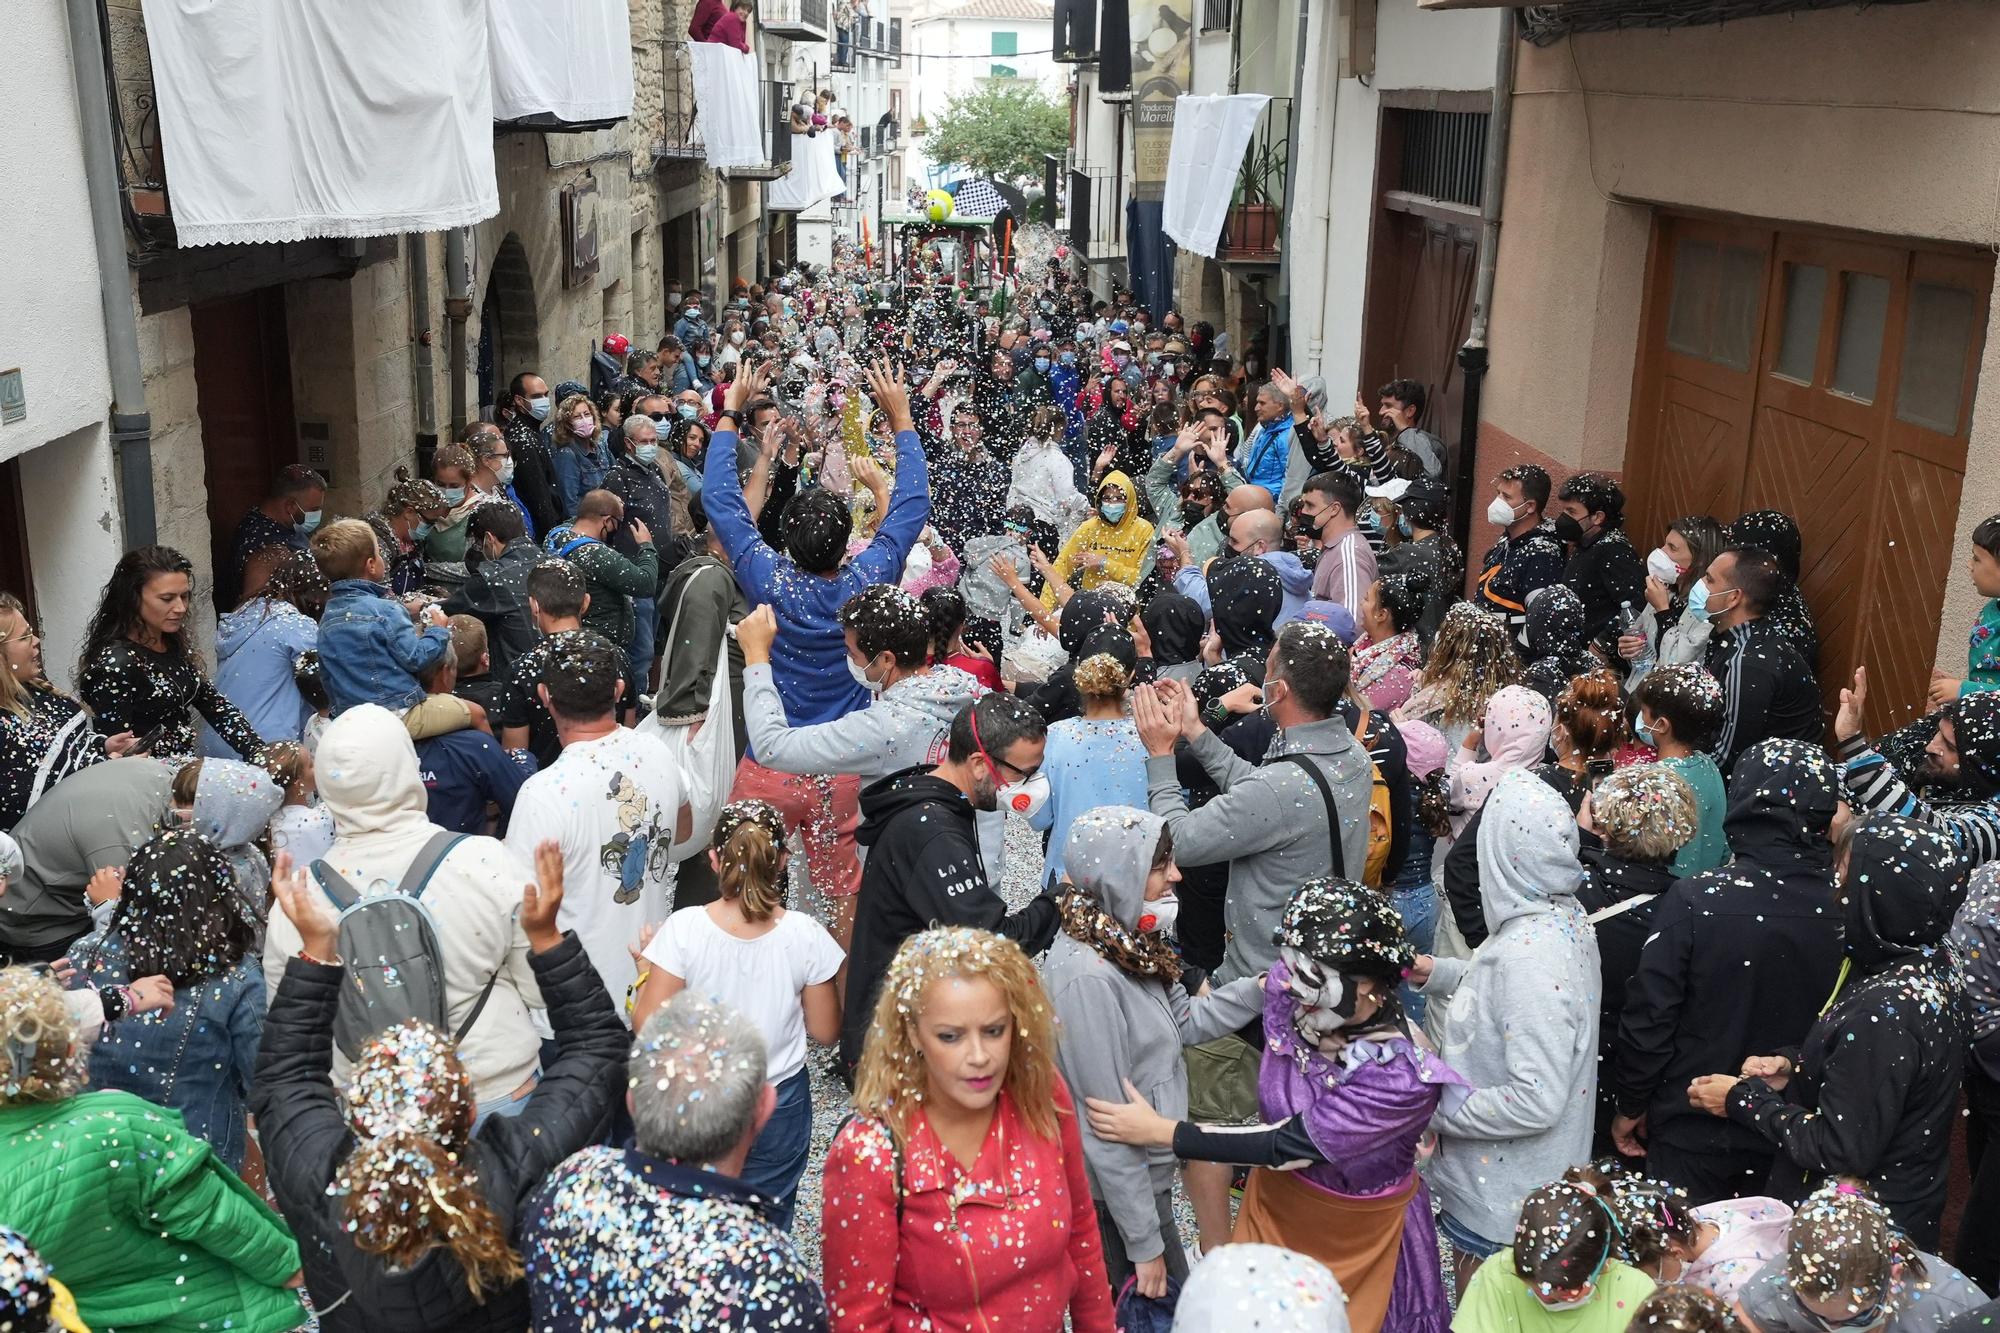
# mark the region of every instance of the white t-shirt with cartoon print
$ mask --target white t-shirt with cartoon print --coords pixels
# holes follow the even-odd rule
[[[532,865],[538,843],[552,838],[561,846],[565,869],[564,895],[557,924],[574,931],[622,1014],[627,990],[637,974],[630,952],[646,923],[664,921],[671,907],[674,873],[670,847],[687,784],[674,757],[659,739],[623,727],[603,737],[566,746],[552,765],[526,779],[516,798],[506,838],[507,845]]]

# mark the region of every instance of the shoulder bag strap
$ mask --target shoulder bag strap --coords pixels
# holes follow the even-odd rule
[[[324,860],[315,860],[310,867],[314,877],[324,892],[339,910],[343,912],[352,907],[359,901],[359,894],[344,877]]]
[[[31,805],[43,795],[49,784],[55,763],[65,753],[69,743],[78,729],[92,725],[89,712],[79,707],[77,712],[60,728],[47,744],[28,791],[26,805]]]
[[[705,569],[696,569],[685,581],[671,617],[665,642],[669,652],[676,641],[678,624],[693,583]]]
[[[452,849],[468,835],[440,829],[426,843],[409,866],[398,886],[397,893],[414,899],[420,899],[438,867]]]
[[[1329,836],[1332,855],[1331,874],[1339,878],[1346,878],[1346,873],[1338,812],[1330,786],[1319,768],[1303,753],[1280,756],[1278,761],[1294,764],[1303,769],[1318,790],[1324,804],[1329,826]]]

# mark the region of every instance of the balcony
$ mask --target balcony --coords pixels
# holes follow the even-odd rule
[[[835,28],[830,68],[832,72],[853,72],[855,68],[855,29],[849,26]]]
[[[896,151],[900,145],[900,125],[890,116],[886,114],[875,125],[875,146],[878,155],[885,155]]]
[[[789,127],[789,114],[793,99],[793,85],[790,81],[762,80],[763,123],[760,128],[765,150],[763,160],[756,164],[728,169],[722,173],[730,179],[771,181],[786,175],[791,169],[792,134]]]
[[[653,143],[652,154],[656,166],[665,161],[701,161],[704,157],[703,145],[695,135],[697,106],[690,63],[685,51],[679,44],[667,44],[663,50],[662,73],[662,135]]]
[[[828,0],[764,0],[759,12],[759,26],[768,35],[804,42],[827,42],[830,32]]]
[[[1280,261],[1283,231],[1282,218],[1289,201],[1289,161],[1293,106],[1291,98],[1273,98],[1263,111],[1240,168],[1216,256],[1222,263],[1248,267],[1275,267]]]
[[[1066,230],[1070,248],[1087,262],[1095,264],[1122,258],[1126,252],[1125,211],[1128,183],[1122,171],[1114,169],[1083,170],[1072,168],[1068,174],[1068,197],[1066,201]]]
[[[902,42],[902,19],[893,17],[888,23],[888,53],[897,68],[901,68]]]
[[[887,60],[890,56],[887,27],[883,21],[862,19],[857,21],[857,29],[864,34],[861,49],[864,53],[879,59]]]
[[[859,154],[863,159],[875,156],[873,129],[868,126],[861,126],[858,131]]]
[[[1052,58],[1056,63],[1089,64],[1096,62],[1098,42],[1098,0],[1055,0],[1053,15]]]

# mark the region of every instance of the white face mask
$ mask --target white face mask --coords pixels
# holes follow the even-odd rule
[[[851,655],[845,659],[850,674],[856,682],[873,694],[880,694],[885,687],[884,683],[873,680],[868,674],[865,666],[857,663]]]
[[[1025,781],[1006,784],[997,789],[997,808],[1004,812],[1030,818],[1038,813],[1046,803],[1051,793],[1050,780],[1047,775],[1039,773]]]
[[[1504,528],[1511,525],[1516,519],[1515,509],[1506,502],[1503,498],[1496,496],[1490,503],[1486,512],[1486,517],[1491,524]]]
[[[1171,893],[1161,899],[1144,902],[1136,927],[1141,931],[1156,931],[1171,935],[1177,922],[1179,905],[1177,897]]]
[[[1685,572],[1671,558],[1662,548],[1655,548],[1648,556],[1646,562],[1648,573],[1665,585],[1672,587]]]
[[[1537,1299],[1545,1310],[1552,1313],[1576,1310],[1589,1304],[1595,1298],[1594,1285],[1580,1297],[1569,1301],[1553,1302],[1542,1300],[1538,1295]]]

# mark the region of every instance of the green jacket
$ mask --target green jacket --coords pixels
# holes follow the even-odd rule
[[[637,561],[628,558],[606,542],[591,540],[576,548],[566,557],[584,573],[591,602],[580,619],[583,627],[596,632],[623,650],[631,647],[634,625],[633,598],[652,598],[658,585],[658,555],[653,542],[639,543]]]
[[[307,1319],[298,1295],[282,1284],[300,1269],[299,1249],[284,1222],[198,1139],[186,1133],[180,1114],[123,1092],[95,1091],[54,1103],[30,1102],[0,1106],[0,1218],[27,1238],[77,1299],[81,1319],[96,1332],[230,1330],[234,1333],[275,1333],[300,1327]]]

